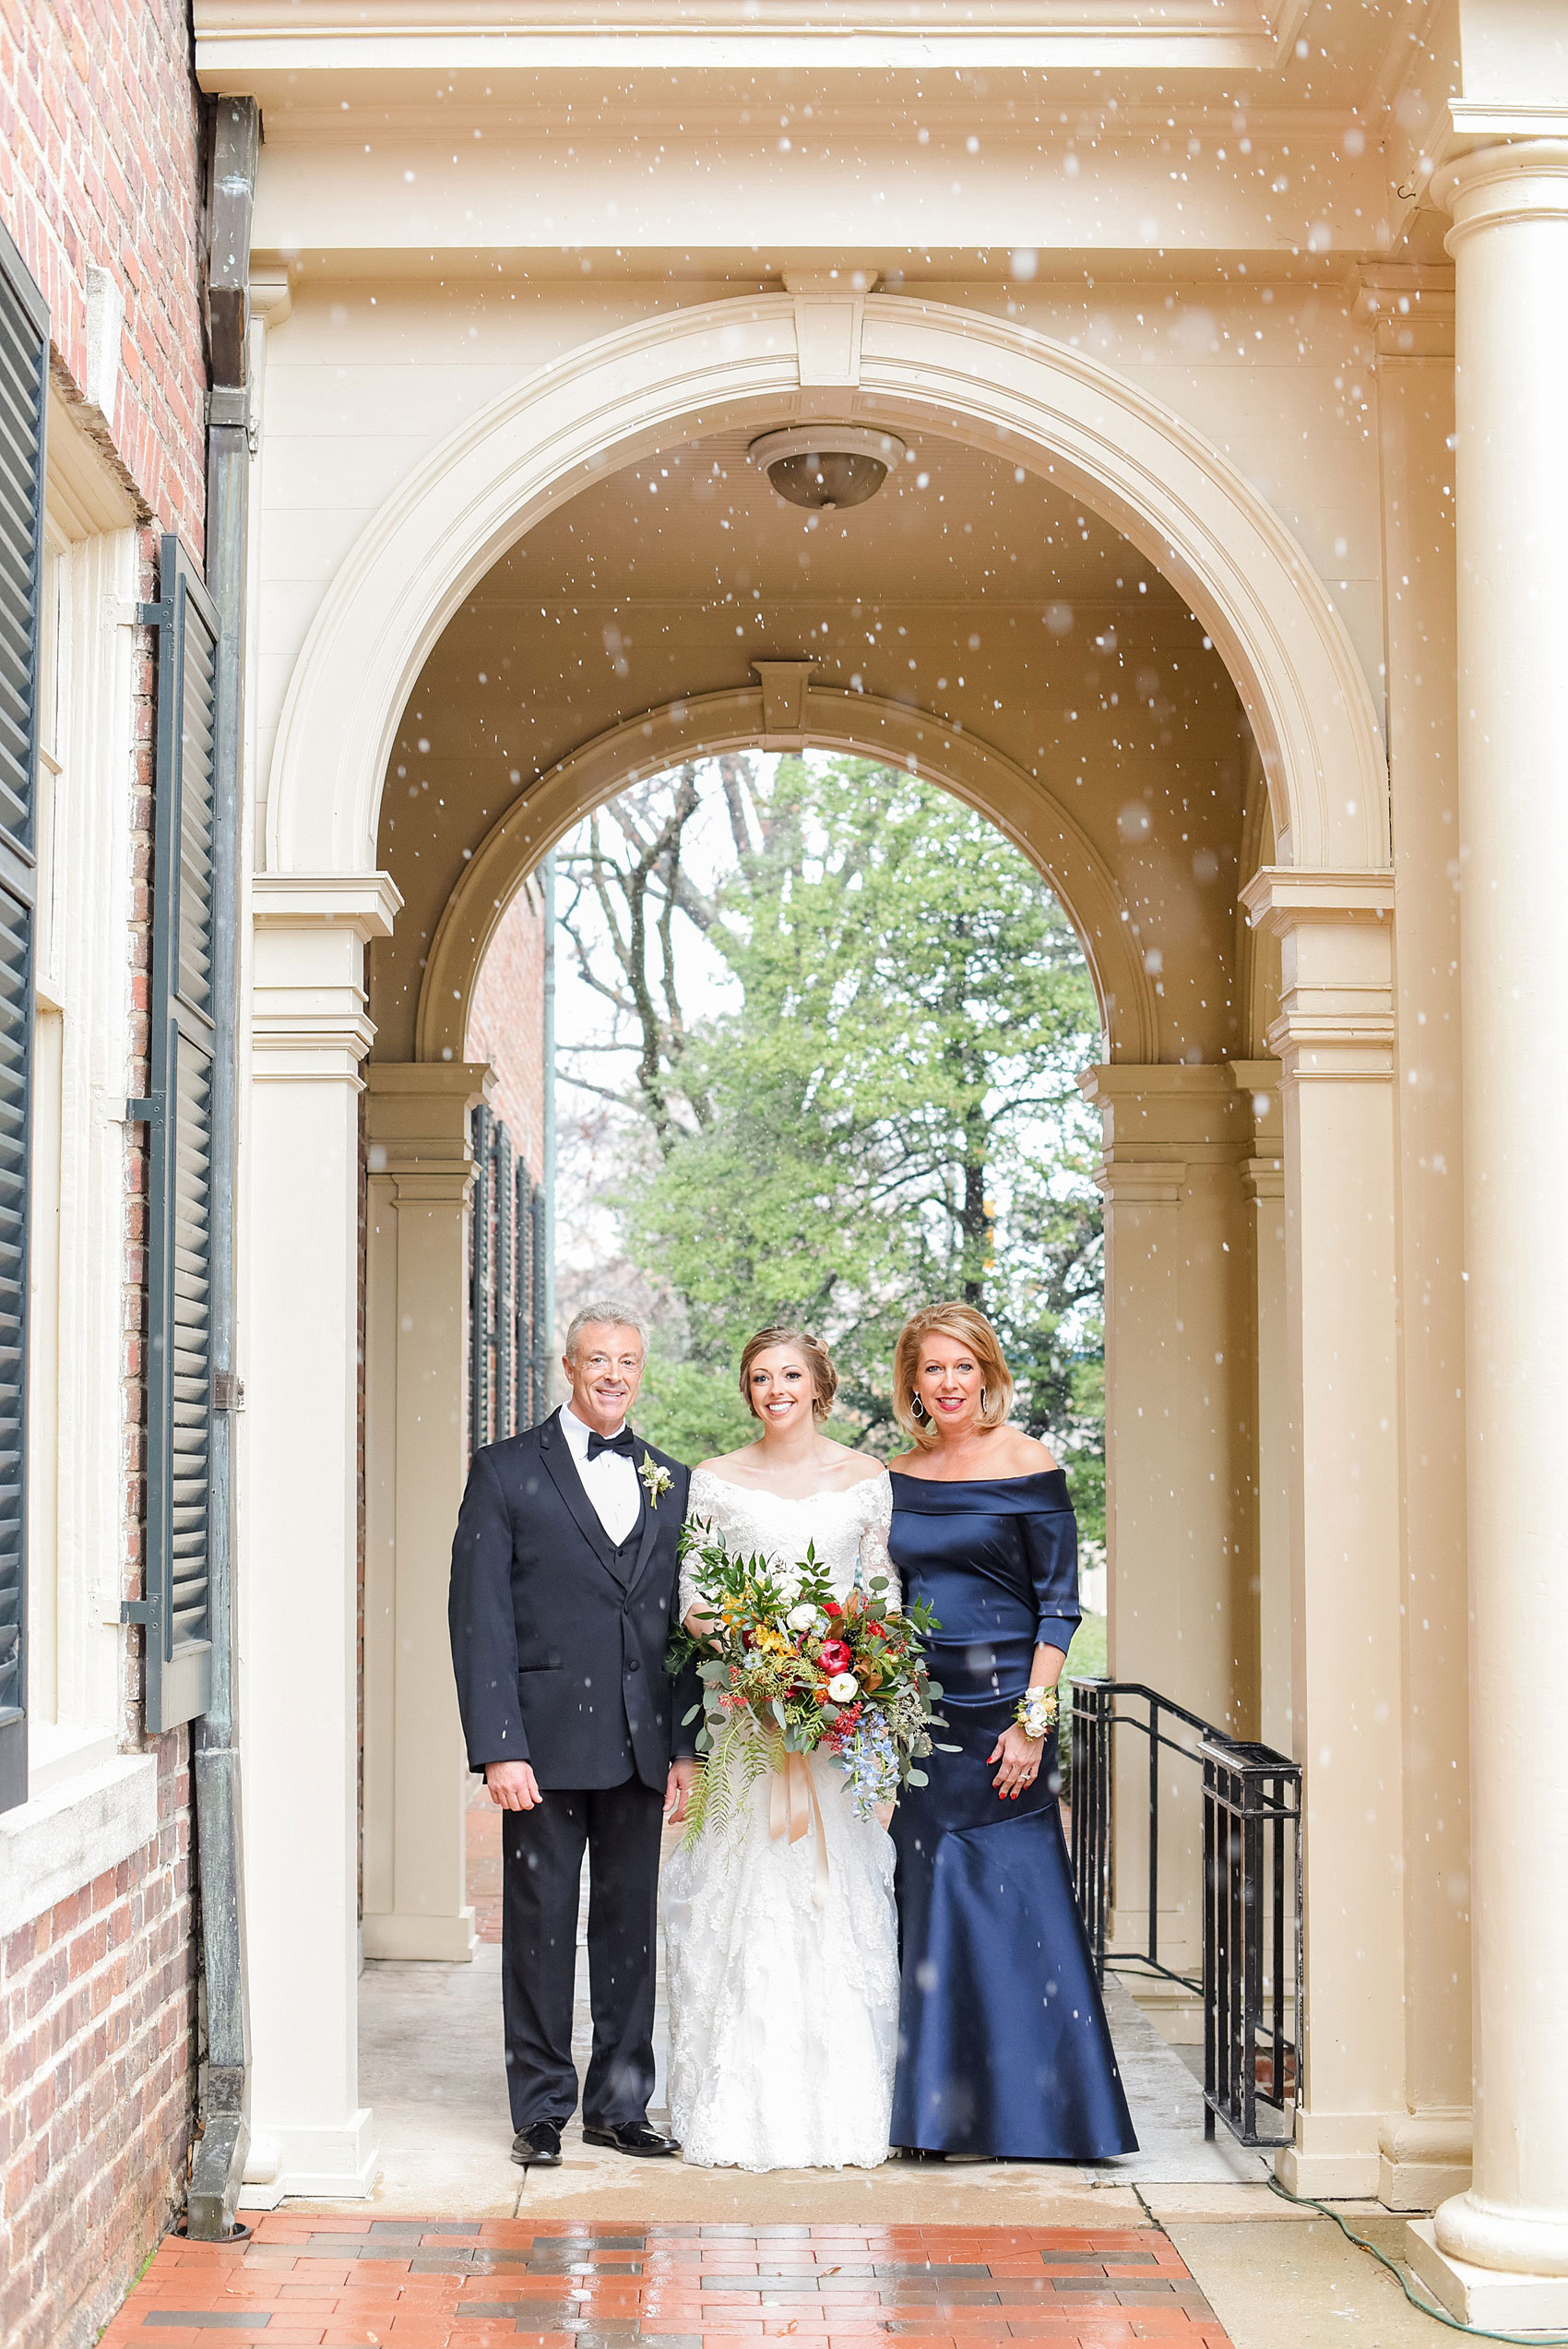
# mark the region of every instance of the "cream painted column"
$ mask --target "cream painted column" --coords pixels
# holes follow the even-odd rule
[[[1568,1011],[1562,958],[1562,888],[1568,863],[1568,110],[1559,110],[1562,136],[1482,149],[1447,170],[1438,190],[1454,215],[1448,245],[1455,262],[1461,909],[1474,1926],[1474,2175],[1470,2190],[1440,2207],[1428,2279],[1468,2322],[1568,2330],[1568,1739],[1563,1735],[1562,1666],[1568,1652],[1568,1520],[1562,1494],[1563,1428],[1568,1425],[1568,1233],[1562,1209],[1568,1158]]]
[[[1371,319],[1376,348],[1386,686],[1396,933],[1398,1249],[1400,1301],[1401,1562],[1405,1767],[1406,2073],[1404,2099],[1382,2128],[1379,2196],[1393,2208],[1423,2211],[1468,2184],[1470,2157],[1470,1939],[1462,1174],[1454,453],[1454,285],[1447,268],[1384,267],[1362,271],[1360,310]]]
[[[254,960],[249,1191],[248,1520],[240,1622],[246,1761],[244,1832],[253,2038],[252,2152],[244,2203],[267,2208],[286,2196],[367,2195],[379,2167],[370,2113],[359,2105],[357,2069],[357,1702],[359,1131],[360,1067],[372,1038],[362,982],[365,943],[389,935],[399,897],[386,875],[258,876],[253,883]]]
[[[1255,1651],[1247,1483],[1252,1449],[1248,1345],[1237,1319],[1247,1313],[1237,1163],[1247,1137],[1244,1109],[1227,1067],[1111,1064],[1086,1073],[1081,1088],[1100,1109],[1105,1147],[1099,1180],[1106,1204],[1107,1496],[1109,1644],[1112,1675],[1142,1682],[1220,1726],[1250,1727]],[[1163,1775],[1158,1924],[1161,1961],[1190,1974],[1200,1966],[1201,1821],[1197,1772],[1171,1759]],[[1112,1939],[1118,1947],[1146,1947],[1148,1925],[1146,1747],[1123,1734],[1117,1766]],[[1196,2009],[1185,1993],[1136,1983],[1141,2002],[1169,2009],[1172,2036],[1197,2027]]]
[[[1403,1856],[1392,882],[1379,872],[1328,873],[1266,867],[1242,890],[1242,904],[1282,942],[1282,1011],[1267,1037],[1282,1066],[1284,1124],[1294,1756],[1303,1764],[1306,2052],[1294,2144],[1278,2157],[1281,2178],[1295,2192],[1358,2197],[1376,2191],[1381,2119],[1402,2100],[1404,1974]]]
[[[1279,1064],[1271,1060],[1229,1063],[1231,1076],[1245,1103],[1251,1125],[1251,1150],[1241,1164],[1242,1192],[1249,1209],[1252,1275],[1252,1367],[1255,1435],[1253,1473],[1255,1518],[1253,1546],[1257,1633],[1258,1732],[1263,1741],[1283,1754],[1292,1754],[1290,1547],[1289,1502],[1290,1444],[1285,1225],[1284,1131]]]
[[[487,1096],[489,1067],[460,1062],[372,1063],[367,1066],[366,1518],[363,1954],[370,1959],[470,1960],[477,1940],[465,1887],[464,1814],[469,1783],[449,1654],[446,1612],[451,1543],[468,1468],[466,1398],[469,1207],[474,1168],[469,1147],[469,1110]]]

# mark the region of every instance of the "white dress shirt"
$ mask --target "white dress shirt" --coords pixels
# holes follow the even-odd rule
[[[587,1454],[591,1430],[565,1403],[559,1410],[560,1423],[583,1486],[611,1543],[618,1547],[628,1538],[638,1520],[641,1505],[637,1471],[634,1461],[619,1453],[600,1451],[590,1463]]]

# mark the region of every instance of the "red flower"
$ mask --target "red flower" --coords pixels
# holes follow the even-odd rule
[[[840,1604],[830,1599],[824,1602],[824,1612],[830,1617],[839,1617],[843,1611]]]
[[[830,1677],[852,1669],[852,1655],[849,1644],[841,1640],[830,1640],[822,1643],[818,1655],[819,1665]]]

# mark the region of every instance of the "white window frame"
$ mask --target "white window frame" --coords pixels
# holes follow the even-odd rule
[[[76,1784],[94,1802],[125,1737],[125,1630],[126,1422],[124,1303],[127,1261],[125,1102],[130,1090],[132,858],[130,818],[137,755],[133,628],[138,583],[137,533],[130,497],[57,394],[51,392],[47,447],[44,701],[41,728],[35,1068],[40,1079],[32,1173],[33,1258],[30,1377],[29,1803],[12,1814],[11,1854],[27,1849],[28,1814],[40,1803],[53,1816]]]

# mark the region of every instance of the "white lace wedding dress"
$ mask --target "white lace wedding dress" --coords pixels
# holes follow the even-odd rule
[[[819,1907],[815,1829],[796,1842],[770,1834],[770,1773],[757,1777],[741,1795],[732,1817],[683,1842],[666,1866],[662,1889],[671,2034],[670,2122],[689,2164],[756,2169],[879,2165],[886,2157],[899,2003],[892,1841],[875,1817],[857,1818],[838,1763],[821,1753],[809,1759],[825,1834],[828,1880]],[[846,1490],[790,1500],[731,1484],[700,1469],[692,1475],[687,1514],[723,1532],[731,1549],[792,1565],[812,1543],[838,1595],[879,1573],[898,1588],[885,1545],[893,1496],[885,1473]],[[687,1573],[680,1590],[683,1616],[697,1596]]]

